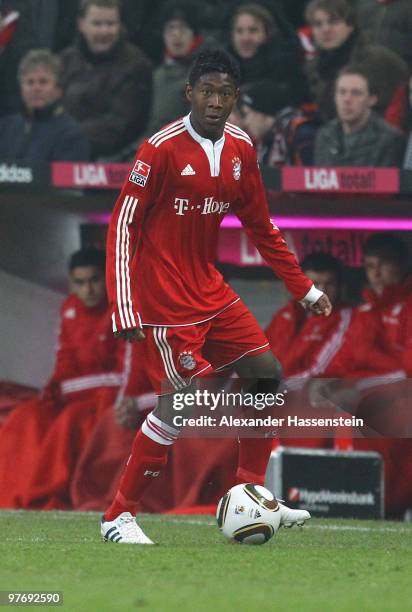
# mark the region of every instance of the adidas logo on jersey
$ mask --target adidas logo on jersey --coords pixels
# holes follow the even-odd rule
[[[182,176],[184,176],[195,175],[196,173],[190,164],[189,164],[182,170],[181,175]]]

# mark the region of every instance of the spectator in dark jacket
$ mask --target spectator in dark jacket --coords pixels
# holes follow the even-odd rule
[[[81,0],[78,26],[79,36],[75,45],[64,50],[61,55],[63,64],[63,86],[65,107],[73,114],[80,123],[91,144],[92,159],[119,160],[126,159],[129,153],[124,151],[143,133],[147,124],[151,100],[152,84],[152,70],[150,62],[140,50],[126,41],[120,18],[119,0]]]
[[[408,74],[408,68],[405,62],[394,52],[380,45],[367,44],[365,37],[361,34],[357,25],[355,11],[348,0],[310,0],[306,10],[306,18],[308,23],[312,28],[314,42],[318,52],[314,58],[307,61],[306,68],[312,97],[319,107],[322,118],[325,121],[335,116],[335,109],[333,103],[333,95],[334,83],[340,70],[349,63],[361,64],[368,74],[372,87],[377,93],[376,112],[383,115],[397,88],[406,81]]]
[[[261,81],[244,88],[241,94],[239,103],[243,118],[243,127],[255,141],[257,156],[261,166],[278,167],[285,165],[311,165],[313,160],[313,149],[316,130],[316,122],[300,110],[290,106],[288,93],[270,81]]]
[[[291,104],[299,105],[308,100],[308,93],[306,81],[303,71],[303,54],[299,40],[294,32],[283,20],[275,18],[267,8],[256,3],[240,5],[234,12],[231,19],[229,52],[239,61],[241,73],[242,84],[268,79],[275,82],[289,91]]]
[[[411,43],[412,35],[412,4],[411,0],[356,0],[356,6],[359,23],[363,30],[366,32],[373,42],[381,44],[395,52],[400,56],[412,67],[412,47]]]
[[[86,138],[76,120],[64,111],[61,98],[62,92],[60,85],[61,64],[59,59],[48,50],[31,50],[19,63],[18,78],[25,112],[2,117],[0,121],[0,158],[12,161],[80,161],[89,159],[89,146]]]
[[[340,74],[336,82],[335,99],[338,118],[330,121],[318,132],[315,145],[314,165],[319,166],[333,166],[388,167],[395,166],[400,167],[405,146],[404,136],[398,129],[389,125],[372,111],[377,99],[376,94],[373,90],[366,73],[357,67],[347,66]]]

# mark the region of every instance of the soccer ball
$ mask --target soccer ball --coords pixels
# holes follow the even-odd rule
[[[277,501],[269,490],[259,485],[247,483],[233,486],[219,501],[216,513],[218,527],[226,538],[232,541],[249,544],[263,544],[273,537],[280,524],[280,509]]]

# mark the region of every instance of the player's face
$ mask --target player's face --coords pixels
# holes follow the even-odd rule
[[[231,112],[239,94],[239,91],[229,74],[216,72],[202,75],[192,88],[188,83],[186,91],[187,98],[191,104],[191,118],[193,126],[201,136],[215,140],[221,137],[223,133],[225,123]]]
[[[91,308],[98,306],[104,301],[106,296],[105,277],[103,270],[94,266],[81,266],[73,269],[70,274],[70,286],[72,293],[76,294],[79,299],[86,307]]]
[[[364,268],[368,282],[372,289],[377,295],[381,295],[386,288],[399,283],[402,281],[403,273],[398,263],[375,256],[365,256],[364,261]]]
[[[57,84],[55,75],[52,70],[45,66],[39,66],[26,73],[22,76],[20,84],[21,90],[21,95],[26,108],[29,111],[39,110],[46,107],[54,102],[61,97],[62,92]]]
[[[340,290],[335,273],[331,271],[326,271],[320,272],[312,270],[305,271],[306,276],[311,279],[317,288],[325,293],[328,297],[333,307],[337,303],[339,296]]]
[[[314,13],[313,18],[311,23],[314,40],[317,47],[324,50],[330,50],[339,48],[347,39],[353,31],[353,26],[348,24],[342,19],[333,16],[322,10],[319,10]]]
[[[257,52],[260,46],[266,42],[267,36],[264,24],[253,16],[246,13],[238,16],[234,22],[232,32],[232,41],[233,47],[241,59],[248,59],[254,56]]]
[[[96,54],[107,53],[112,49],[119,39],[120,35],[121,25],[119,12],[117,8],[107,8],[91,5],[84,17],[80,18],[78,22],[78,28],[84,37],[91,52]]]
[[[342,76],[337,80],[335,94],[335,101],[337,113],[340,120],[348,125],[361,123],[368,117],[370,110],[376,102],[376,96],[372,96],[369,91],[368,81],[360,75],[347,74]]]
[[[163,33],[164,43],[167,50],[173,57],[184,57],[189,53],[193,43],[194,37],[194,32],[182,19],[173,19],[166,23]]]

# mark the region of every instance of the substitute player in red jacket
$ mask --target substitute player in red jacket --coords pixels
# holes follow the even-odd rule
[[[296,299],[302,300],[317,314],[330,314],[331,308],[328,298],[303,274],[277,228],[271,222],[254,150],[249,137],[241,130],[226,121],[238,96],[239,70],[233,59],[223,51],[210,51],[198,56],[191,69],[186,92],[192,113],[166,127],[143,143],[138,152],[131,172],[116,203],[108,234],[108,289],[113,309],[113,328],[118,337],[144,341],[146,372],[159,398],[157,408],[146,420],[137,436],[115,500],[103,517],[101,531],[104,539],[124,543],[152,543],[137,525],[133,516],[144,490],[166,462],[168,449],[180,433],[173,420],[173,393],[187,388],[194,378],[231,365],[242,378],[257,381],[270,380],[272,392],[280,380],[280,366],[270,351],[267,339],[254,318],[214,266],[219,226],[224,216],[230,211],[240,219],[252,241]],[[271,448],[271,440],[241,439],[238,475],[240,482],[262,482]],[[303,523],[310,515],[304,511],[292,511],[280,505],[282,524]]]
[[[43,467],[39,476],[39,485],[42,495],[49,491],[50,483],[62,475],[62,466],[68,461],[68,455],[57,445],[53,435],[49,438],[51,446],[59,452],[44,456],[44,445],[50,429],[65,414],[69,415],[76,407],[84,408],[81,416],[85,416],[87,405],[96,410],[100,400],[116,393],[122,379],[117,356],[122,349],[113,337],[111,329],[111,317],[107,302],[104,277],[105,255],[103,251],[92,249],[83,249],[72,256],[69,267],[69,278],[73,293],[62,304],[58,347],[53,375],[39,398],[20,404],[9,416],[0,432],[0,507],[23,507],[25,500],[34,494],[30,479],[41,457]],[[69,443],[68,452],[72,453]],[[87,424],[84,417],[83,425]]]
[[[412,425],[410,377],[412,373],[412,284],[408,272],[408,251],[405,243],[395,235],[388,233],[378,233],[369,237],[363,247],[365,272],[369,285],[364,293],[364,303],[356,309],[343,346],[331,361],[325,373],[325,377],[353,379],[346,382],[345,386],[358,388],[359,395],[352,408],[358,416],[363,417],[367,426],[386,437],[375,437],[357,438],[352,441],[356,450],[374,450],[383,454],[385,470],[385,508],[387,514],[399,517],[408,508],[412,507],[412,444],[409,438]]]
[[[313,415],[308,413],[310,403],[305,385],[313,378],[322,377],[331,362],[343,346],[352,318],[353,309],[345,304],[342,299],[343,281],[343,267],[340,261],[328,253],[316,252],[305,257],[301,263],[302,270],[328,297],[334,309],[330,317],[317,317],[292,300],[274,316],[266,332],[273,351],[280,359],[289,392],[287,405],[289,414],[293,412],[305,418]],[[315,437],[296,438],[296,428],[279,430],[282,445],[313,447],[328,447],[332,444],[330,439]]]
[[[327,318],[318,318],[307,312],[295,301],[291,301],[275,315],[266,332],[274,353],[279,356],[285,377],[295,377],[305,380],[312,376],[321,376],[334,356],[340,349],[344,341],[346,332],[351,321],[352,309],[342,302],[342,285],[343,267],[339,260],[327,253],[317,252],[305,257],[301,264],[302,269],[305,273],[328,297],[333,307],[333,314]]]

